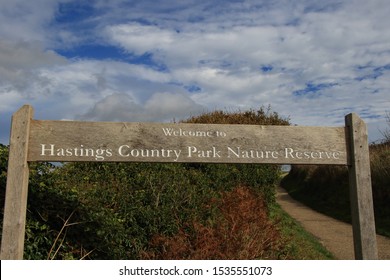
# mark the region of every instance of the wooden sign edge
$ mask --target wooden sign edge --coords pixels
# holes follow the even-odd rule
[[[245,147],[244,143],[250,141],[260,141],[259,138],[266,136],[265,145],[272,146],[272,149],[279,151],[289,149],[290,145],[301,149],[313,142],[320,153],[324,153],[325,147],[333,147],[334,151],[341,154],[341,159],[336,158],[322,158],[316,151],[312,151],[313,158],[308,156],[309,151],[305,151],[306,155],[294,156],[284,158],[280,155],[277,157],[248,159],[242,158],[236,160],[224,158],[183,158],[173,161],[168,158],[125,158],[115,155],[110,158],[101,160],[101,162],[175,162],[240,163],[275,164],[290,164],[347,165],[349,161],[345,127],[295,126],[252,125],[230,124],[211,124],[172,123],[105,122],[58,121],[44,121],[33,120],[31,125],[30,146],[28,161],[48,161],[55,162],[96,161],[91,158],[59,155],[52,155],[39,154],[38,145],[46,146],[41,149],[51,145],[58,147],[60,142],[73,142],[73,147],[76,143],[82,143],[85,149],[85,143],[89,143],[89,148],[107,147],[111,145],[110,149],[126,143],[131,137],[124,133],[134,129],[133,133],[138,138],[137,143],[145,143],[149,146],[148,139],[157,139],[158,145],[167,142],[167,147],[172,145],[181,149],[188,143],[202,143],[209,148],[225,141],[215,135],[234,133],[238,144],[235,146]],[[209,137],[205,137],[178,135],[170,137],[163,137],[150,130],[163,128],[175,129],[181,133],[195,132],[210,133]],[[136,129],[146,133],[145,137],[138,135]],[[271,139],[274,135],[278,139]],[[51,143],[49,139],[55,139]]]

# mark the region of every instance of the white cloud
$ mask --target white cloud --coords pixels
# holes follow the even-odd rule
[[[16,0],[0,0],[0,23],[1,21],[0,30],[0,38],[16,41],[23,40],[21,41],[40,42],[48,43],[50,38],[48,35],[48,28],[51,22],[54,18],[58,3],[62,2],[66,2],[66,0],[36,0],[32,1]]]
[[[66,60],[58,55],[51,51],[46,51],[38,44],[31,43],[25,42],[9,42],[5,41],[0,43],[0,69],[3,75],[0,79],[9,80],[13,82],[20,79],[20,72],[23,71],[28,72],[37,69],[57,64],[62,64],[66,62]]]
[[[117,42],[126,49],[131,52],[133,52],[138,55],[141,55],[146,52],[150,51],[157,51],[174,42],[173,32],[166,30],[160,29],[154,26],[146,26],[136,23],[131,24],[123,24],[112,26],[106,27],[105,32],[111,41],[112,40]]]
[[[88,120],[101,121],[138,121],[141,114],[143,114],[142,109],[139,105],[137,105],[134,101],[129,95],[117,93],[118,94],[112,94],[97,102],[92,109],[82,116],[80,117]]]
[[[0,112],[3,113],[14,113],[11,111],[19,105],[20,107],[19,102],[22,98],[22,97],[19,92],[18,92],[11,88],[7,87],[0,87],[0,93],[1,91],[0,98]]]
[[[188,117],[191,112],[195,114],[201,112],[203,108],[190,99],[187,95],[175,93],[155,93],[151,98],[147,100],[145,104],[139,104],[135,102],[131,96],[121,93],[114,93],[97,102],[93,108],[81,117],[83,119],[98,121],[128,121],[132,122],[141,121],[171,121],[178,117],[179,118],[183,118]]]
[[[174,118],[184,119],[186,117],[198,114],[204,110],[204,107],[194,102],[187,94],[180,93],[156,92],[145,104],[146,114],[151,116],[153,120],[157,120],[161,118],[166,121],[171,120]]]
[[[208,108],[247,108],[270,104],[282,115],[290,115],[293,122],[305,125],[342,125],[344,114],[353,111],[359,113],[370,123],[382,118],[390,106],[389,93],[390,37],[390,7],[387,0],[317,1],[267,1],[250,0],[240,1],[152,1],[97,1],[80,4],[81,9],[87,4],[91,11],[89,18],[75,19],[69,22],[55,22],[55,16],[62,12],[58,5],[61,1],[0,1],[0,93],[1,111],[29,102],[53,118],[73,118],[82,117],[99,120],[169,120]],[[50,50],[53,46],[67,50],[84,42],[121,48],[128,55],[140,55],[148,53],[155,65],[129,63],[125,57],[122,62],[106,59],[80,58],[76,60],[66,60]],[[77,2],[67,1],[73,5],[61,7],[74,8]],[[164,65],[164,71],[158,70],[156,65]]]
[[[132,65],[122,62],[90,60],[77,60],[64,64],[42,67],[34,74],[35,79],[29,79],[28,90],[13,90],[10,94],[5,94],[5,88],[0,96],[0,100],[7,99],[3,107],[15,107],[15,101],[19,100],[19,104],[30,103],[37,107],[39,111],[45,112],[47,118],[68,119],[75,119],[79,118],[95,120],[117,121],[121,120],[168,121],[174,119],[185,118],[190,113],[197,113],[203,108],[192,100],[190,96],[186,95],[182,85],[170,84],[169,76],[158,71],[139,65]],[[19,96],[10,100],[9,96]],[[28,95],[23,96],[19,93],[27,93]]]

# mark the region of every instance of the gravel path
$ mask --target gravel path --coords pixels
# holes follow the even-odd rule
[[[285,211],[296,220],[309,232],[318,238],[319,240],[337,259],[348,260],[354,259],[352,226],[347,223],[341,222],[332,218],[317,212],[298,202],[291,198],[285,190],[279,187],[277,190],[277,201],[284,211]],[[377,234],[377,239],[379,259],[390,260],[390,238],[378,235]]]

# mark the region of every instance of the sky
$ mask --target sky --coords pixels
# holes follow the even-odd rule
[[[390,6],[389,0],[197,0],[103,0],[87,1],[57,0],[0,0],[0,143],[8,144],[11,117],[24,103],[34,106],[34,119],[66,120],[152,122],[172,122],[215,110],[232,111],[254,109],[268,105],[282,117],[289,118],[292,124],[308,126],[344,126],[344,115],[355,111],[368,125],[370,141],[381,140],[383,131],[389,127],[386,118],[390,110]]]

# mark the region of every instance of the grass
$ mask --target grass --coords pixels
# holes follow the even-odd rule
[[[270,215],[271,219],[278,222],[278,227],[280,231],[281,239],[288,240],[288,244],[285,250],[285,254],[290,257],[297,260],[330,260],[335,259],[331,252],[330,252],[319,242],[317,238],[308,232],[298,223],[292,218],[283,210],[281,209],[279,205],[274,205],[270,211]]]

